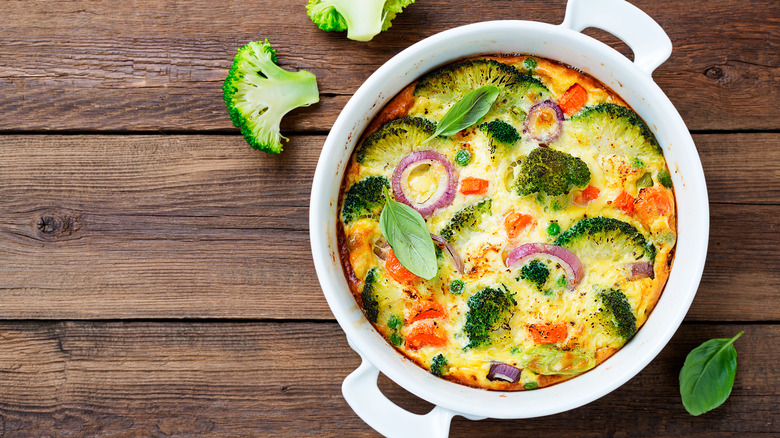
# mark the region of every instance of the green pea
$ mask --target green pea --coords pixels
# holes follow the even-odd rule
[[[461,166],[465,166],[468,165],[471,159],[471,154],[469,150],[465,149],[462,149],[457,152],[455,159],[456,163]]]
[[[392,329],[396,329],[401,327],[403,325],[403,321],[396,315],[391,315],[389,319],[388,318],[387,326]]]
[[[394,333],[389,336],[389,339],[392,345],[396,346],[400,346],[401,345],[403,341],[402,337],[395,333]]]
[[[537,67],[538,63],[534,58],[526,58],[523,62],[524,67],[529,70],[533,70]]]
[[[459,280],[453,280],[450,285],[449,288],[452,293],[458,295],[462,293],[465,287],[465,285],[463,281]]]
[[[534,381],[530,381],[532,382],[528,382],[523,385],[524,388],[529,390],[538,388],[538,383]]]
[[[550,223],[547,229],[548,234],[551,236],[556,236],[560,233],[561,229],[560,225],[554,222]]]

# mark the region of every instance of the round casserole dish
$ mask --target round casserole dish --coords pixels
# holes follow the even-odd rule
[[[640,10],[621,0],[569,0],[563,24],[558,26],[528,21],[498,21],[472,24],[440,33],[409,47],[380,67],[358,90],[342,111],[325,142],[314,176],[310,212],[310,228],[313,257],[319,280],[329,305],[352,347],[363,359],[362,365],[343,381],[344,398],[360,417],[379,432],[388,436],[447,436],[450,419],[458,414],[474,420],[484,418],[526,418],[554,414],[578,407],[605,395],[633,377],[659,353],[682,322],[698,287],[706,255],[709,225],[707,191],[698,154],[686,126],[672,104],[651,78],[652,71],[670,56],[671,42],[658,24]],[[345,168],[363,130],[383,106],[407,85],[428,71],[457,60],[478,54],[530,54],[559,61],[591,75],[616,92],[647,122],[661,145],[672,176],[677,202],[678,238],[675,259],[665,290],[651,315],[635,336],[612,357],[591,371],[560,384],[532,391],[502,392],[470,388],[435,377],[407,359],[390,346],[365,318],[348,287],[339,259],[336,227],[339,190]],[[408,391],[436,406],[428,415],[414,415],[394,405],[377,389],[377,376],[380,371]],[[616,35],[633,50],[636,59],[632,62],[610,47],[579,32],[588,27],[596,27]]]

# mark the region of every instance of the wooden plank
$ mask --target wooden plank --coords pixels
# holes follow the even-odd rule
[[[332,318],[314,274],[308,238],[308,207],[312,174],[323,140],[321,136],[294,137],[282,156],[272,156],[249,149],[239,136],[1,136],[0,141],[0,212],[0,318],[56,318],[60,319],[197,317],[210,318]],[[774,268],[780,260],[780,205],[712,204],[712,227],[709,254],[702,285],[688,317],[693,320],[771,321],[780,319],[779,289],[780,271]],[[776,202],[780,193],[780,153],[776,147],[778,134],[696,135],[709,179],[710,194],[715,202]],[[742,299],[733,299],[737,289]]]
[[[5,437],[40,436],[293,436],[353,437],[377,435],[351,411],[341,396],[340,383],[359,363],[357,355],[348,348],[344,335],[335,323],[188,323],[8,322],[0,324],[0,432]],[[529,432],[538,437],[621,435],[666,437],[746,435],[777,432],[780,411],[775,408],[780,394],[780,367],[770,346],[780,344],[780,325],[698,325],[684,325],[660,355],[641,373],[619,389],[597,401],[570,412],[537,419],[468,421],[457,417],[452,426],[452,437],[487,436],[522,436]],[[736,344],[740,359],[734,389],[726,403],[715,411],[697,418],[687,415],[680,402],[677,375],[688,351],[708,338],[732,336],[741,329],[747,332]],[[431,407],[382,377],[380,386],[390,399],[413,412],[424,413]]]
[[[237,2],[215,7],[207,0],[108,2],[80,1],[60,2],[55,12],[48,1],[3,1],[0,12],[5,19],[0,34],[0,130],[232,130],[219,90],[236,48],[246,42],[268,37],[279,50],[280,64],[289,69],[308,69],[318,76],[323,101],[284,121],[284,130],[328,130],[347,98],[377,67],[408,46],[441,30],[480,21],[513,18],[559,24],[563,18],[566,0],[491,1],[474,8],[467,2],[429,0],[417,2],[396,18],[392,28],[369,43],[350,42],[341,35],[319,31],[304,13],[305,1],[267,0],[251,7]],[[658,21],[668,33],[675,46],[673,56],[653,75],[662,89],[668,94],[692,130],[778,129],[778,17],[780,6],[775,0],[715,0],[702,3],[689,0],[658,1],[638,0],[634,3]],[[615,38],[607,37],[606,42],[626,53],[631,52]],[[604,32],[587,32],[604,38]]]

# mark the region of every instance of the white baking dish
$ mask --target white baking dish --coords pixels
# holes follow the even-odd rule
[[[653,70],[671,55],[671,42],[659,25],[637,8],[621,0],[569,0],[563,24],[555,25],[524,21],[498,21],[473,24],[442,32],[415,44],[391,59],[366,80],[342,111],[325,142],[314,176],[310,212],[311,243],[315,266],[325,297],[354,350],[363,358],[362,365],[343,381],[343,395],[355,412],[371,426],[384,435],[396,437],[447,437],[451,417],[460,415],[474,420],[484,418],[526,418],[554,414],[584,405],[610,392],[637,374],[660,352],[680,325],[696,293],[705,262],[709,228],[708,198],[701,164],[693,141],[681,117],[651,77]],[[470,388],[435,377],[396,352],[363,316],[349,289],[339,261],[336,233],[337,203],[340,184],[350,155],[366,125],[388,101],[408,84],[426,72],[459,59],[477,54],[532,54],[560,61],[590,74],[618,93],[650,126],[664,150],[675,188],[678,212],[678,240],[675,261],[665,290],[652,314],[633,339],[611,358],[586,374],[553,386],[524,392],[499,392]],[[428,415],[414,415],[393,404],[377,389],[377,376],[380,371],[406,390],[437,406]],[[579,32],[588,27],[600,28],[620,38],[633,50],[635,58],[633,62],[606,45]]]

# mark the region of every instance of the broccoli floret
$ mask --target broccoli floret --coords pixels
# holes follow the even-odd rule
[[[378,218],[384,206],[385,200],[383,193],[383,187],[390,187],[390,183],[385,177],[379,176],[370,176],[352,185],[347,192],[342,205],[342,219],[345,223],[349,223],[359,218],[368,217]]]
[[[484,199],[474,204],[470,205],[455,213],[448,223],[439,234],[443,238],[452,243],[462,237],[466,232],[475,230],[480,225],[485,214],[491,214],[492,199]]]
[[[602,315],[614,330],[614,333],[622,338],[626,341],[632,337],[636,331],[636,317],[624,293],[615,289],[611,289],[600,292],[599,296],[601,303],[599,309]]]
[[[372,133],[360,144],[356,151],[356,161],[367,166],[384,165],[390,169],[394,168],[402,158],[413,151],[434,133],[436,125],[427,119],[418,117],[402,117],[388,122]],[[451,140],[440,137],[436,137],[425,144],[425,149],[440,149],[452,144]]]
[[[402,12],[403,8],[413,3],[416,0],[310,0],[306,7],[309,18],[321,29],[325,31],[347,31],[347,38],[359,41],[368,41],[381,32],[391,27],[391,22],[397,14]]]
[[[653,244],[647,240],[643,234],[630,224],[613,218],[599,217],[581,219],[570,228],[564,232],[553,243],[571,250],[580,257],[587,256],[600,259],[610,259],[618,262],[627,256],[632,260],[639,260],[644,257],[650,261],[654,261],[656,250]]]
[[[522,162],[520,174],[516,184],[518,193],[523,196],[533,193],[541,193],[551,196],[558,196],[566,193],[573,187],[582,187],[588,184],[591,174],[586,163],[582,160],[569,154],[546,147],[537,147]]]
[[[539,290],[541,290],[543,286],[547,281],[550,275],[549,268],[542,262],[538,260],[533,260],[521,267],[521,272],[520,277],[527,280],[536,285]]]
[[[500,119],[496,119],[489,122],[481,124],[480,127],[482,129],[495,141],[510,145],[515,144],[521,138],[517,130],[511,125]]]
[[[277,66],[276,50],[271,48],[267,38],[264,42],[251,42],[239,49],[222,87],[224,99],[233,124],[240,129],[245,139],[252,148],[269,152],[278,153],[282,151],[282,139],[288,140],[280,134],[280,123],[283,115],[296,108],[310,105],[319,101],[319,94],[315,76],[310,72],[303,70],[296,72],[287,71]]]
[[[587,136],[587,138],[593,139],[589,146],[597,149],[605,154],[621,153],[629,157],[636,158],[644,162],[649,162],[662,157],[662,151],[656,139],[646,124],[634,111],[627,107],[611,103],[603,103],[595,106],[586,108],[571,118],[567,128],[568,132],[576,136]]]
[[[657,177],[658,182],[665,187],[671,189],[673,185],[672,183],[671,176],[668,171],[660,171]]]
[[[442,354],[439,354],[433,358],[431,362],[430,368],[430,372],[434,375],[440,377],[448,371],[447,360]]]
[[[490,111],[485,115],[486,121],[502,114],[521,125],[527,114],[521,109],[549,94],[548,90],[539,79],[521,72],[513,66],[491,59],[476,59],[449,65],[430,73],[419,80],[414,89],[414,95],[424,100],[426,110],[431,113],[443,112],[468,93],[484,85],[495,85],[501,90]]]
[[[469,343],[465,348],[470,348],[491,345],[493,341],[492,336],[497,330],[503,327],[508,329],[508,323],[513,313],[513,307],[517,304],[512,294],[504,286],[500,289],[496,288],[486,287],[473,295],[468,299],[467,304],[469,309],[466,315],[466,320],[463,331],[469,336]]]
[[[377,285],[379,278],[378,268],[372,268],[367,274],[365,280],[363,290],[361,296],[362,305],[364,313],[368,320],[374,323],[377,322],[379,310],[379,304],[376,293]]]

